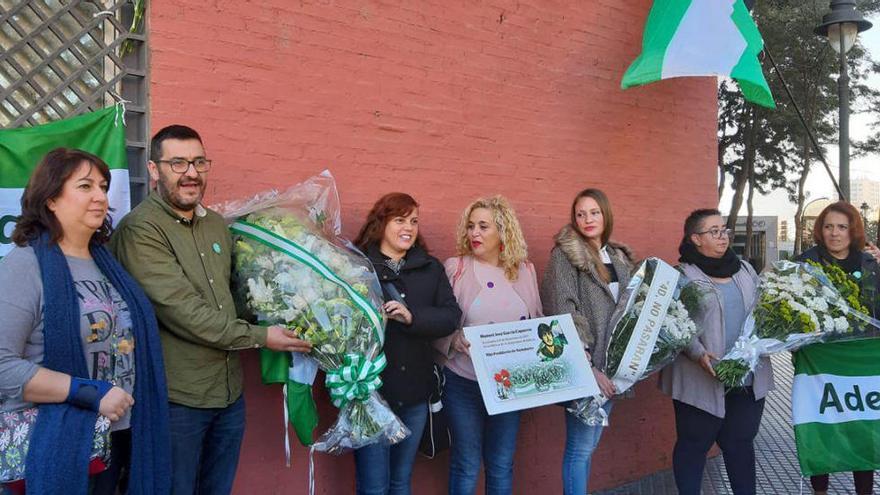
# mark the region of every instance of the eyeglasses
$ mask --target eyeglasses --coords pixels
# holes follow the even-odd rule
[[[730,229],[724,228],[726,229],[720,229],[714,228],[716,229],[711,229],[706,231],[700,232],[696,232],[697,235],[710,234],[712,238],[717,239],[724,237],[729,238],[733,231]]]
[[[181,174],[186,173],[189,169],[190,165],[192,165],[198,173],[204,173],[210,171],[212,160],[204,158],[197,158],[193,160],[188,160],[181,158],[174,158],[170,160],[156,160],[157,163],[168,163],[170,166],[173,172]]]

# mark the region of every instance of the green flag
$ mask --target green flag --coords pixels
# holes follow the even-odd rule
[[[837,343],[807,346],[794,354],[795,374],[792,392],[792,415],[798,455],[802,473],[806,476],[829,473],[880,469],[880,359],[880,338],[875,338]]]
[[[0,130],[0,257],[5,256],[12,248],[10,237],[17,217],[20,213],[20,198],[34,168],[46,153],[57,147],[77,148],[95,154],[104,160],[110,168],[112,177],[109,197],[112,221],[119,220],[130,208],[129,178],[126,154],[125,133],[123,118],[124,109],[120,104],[98,111],[38,126]]]
[[[620,86],[624,89],[665,79],[690,76],[726,76],[734,79],[738,82],[745,98],[753,103],[775,109],[775,104],[757,57],[763,48],[763,39],[742,0],[655,0],[647,20],[643,35],[642,52],[625,73]]]
[[[290,371],[292,364],[291,354],[287,352],[280,352],[267,349],[260,349],[261,375],[263,384],[287,384],[287,396],[285,404],[289,421],[302,445],[309,446],[314,443],[313,432],[318,423],[318,415],[317,408],[312,395],[312,384],[299,383],[290,378]]]

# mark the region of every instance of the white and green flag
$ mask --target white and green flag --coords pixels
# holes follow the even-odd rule
[[[10,237],[20,211],[20,201],[23,191],[34,168],[47,152],[59,147],[76,148],[95,154],[106,162],[111,170],[111,187],[109,192],[110,214],[114,222],[130,210],[129,176],[128,172],[122,104],[105,109],[71,118],[38,126],[0,130],[0,257],[5,256],[13,247]]]
[[[795,353],[795,374],[792,392],[792,415],[799,461],[804,476],[837,472],[880,470],[880,358],[880,337],[846,342],[808,346]]]
[[[647,20],[643,35],[642,52],[625,73],[620,86],[624,89],[665,79],[690,76],[728,76],[737,81],[746,99],[756,104],[775,109],[775,104],[757,56],[763,50],[763,40],[751,16],[742,0],[655,0]]]

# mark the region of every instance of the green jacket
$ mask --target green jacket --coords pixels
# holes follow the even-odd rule
[[[110,247],[115,256],[143,288],[154,306],[159,325],[167,378],[169,401],[195,408],[221,408],[229,406],[239,398],[242,388],[242,373],[238,350],[265,346],[267,329],[238,319],[230,287],[232,238],[222,217],[213,211],[198,207],[192,221],[179,215],[155,192],[122,219],[110,241]]]

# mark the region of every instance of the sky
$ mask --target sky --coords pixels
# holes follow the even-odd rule
[[[754,199],[755,215],[777,215],[782,220],[786,219],[792,227],[796,205],[789,201],[786,191],[775,191],[768,195],[756,195]],[[823,197],[836,198],[836,192],[823,165],[818,161],[813,162],[806,184],[807,202]],[[880,181],[880,156],[876,154],[850,160],[850,178],[871,177]],[[869,52],[874,60],[880,61],[880,17],[869,18],[875,24],[873,28],[859,34],[858,42]],[[869,134],[870,116],[851,114],[850,125],[851,138],[855,140],[863,138]],[[837,146],[828,145],[826,159],[836,178],[838,167],[839,150]],[[733,194],[729,184],[722,195],[719,208],[725,215],[729,212]],[[873,76],[870,82],[876,87],[880,87],[880,78]],[[740,210],[740,215],[746,215],[745,203]],[[778,99],[788,97],[784,95],[773,95]],[[730,183],[730,176],[726,182]]]

